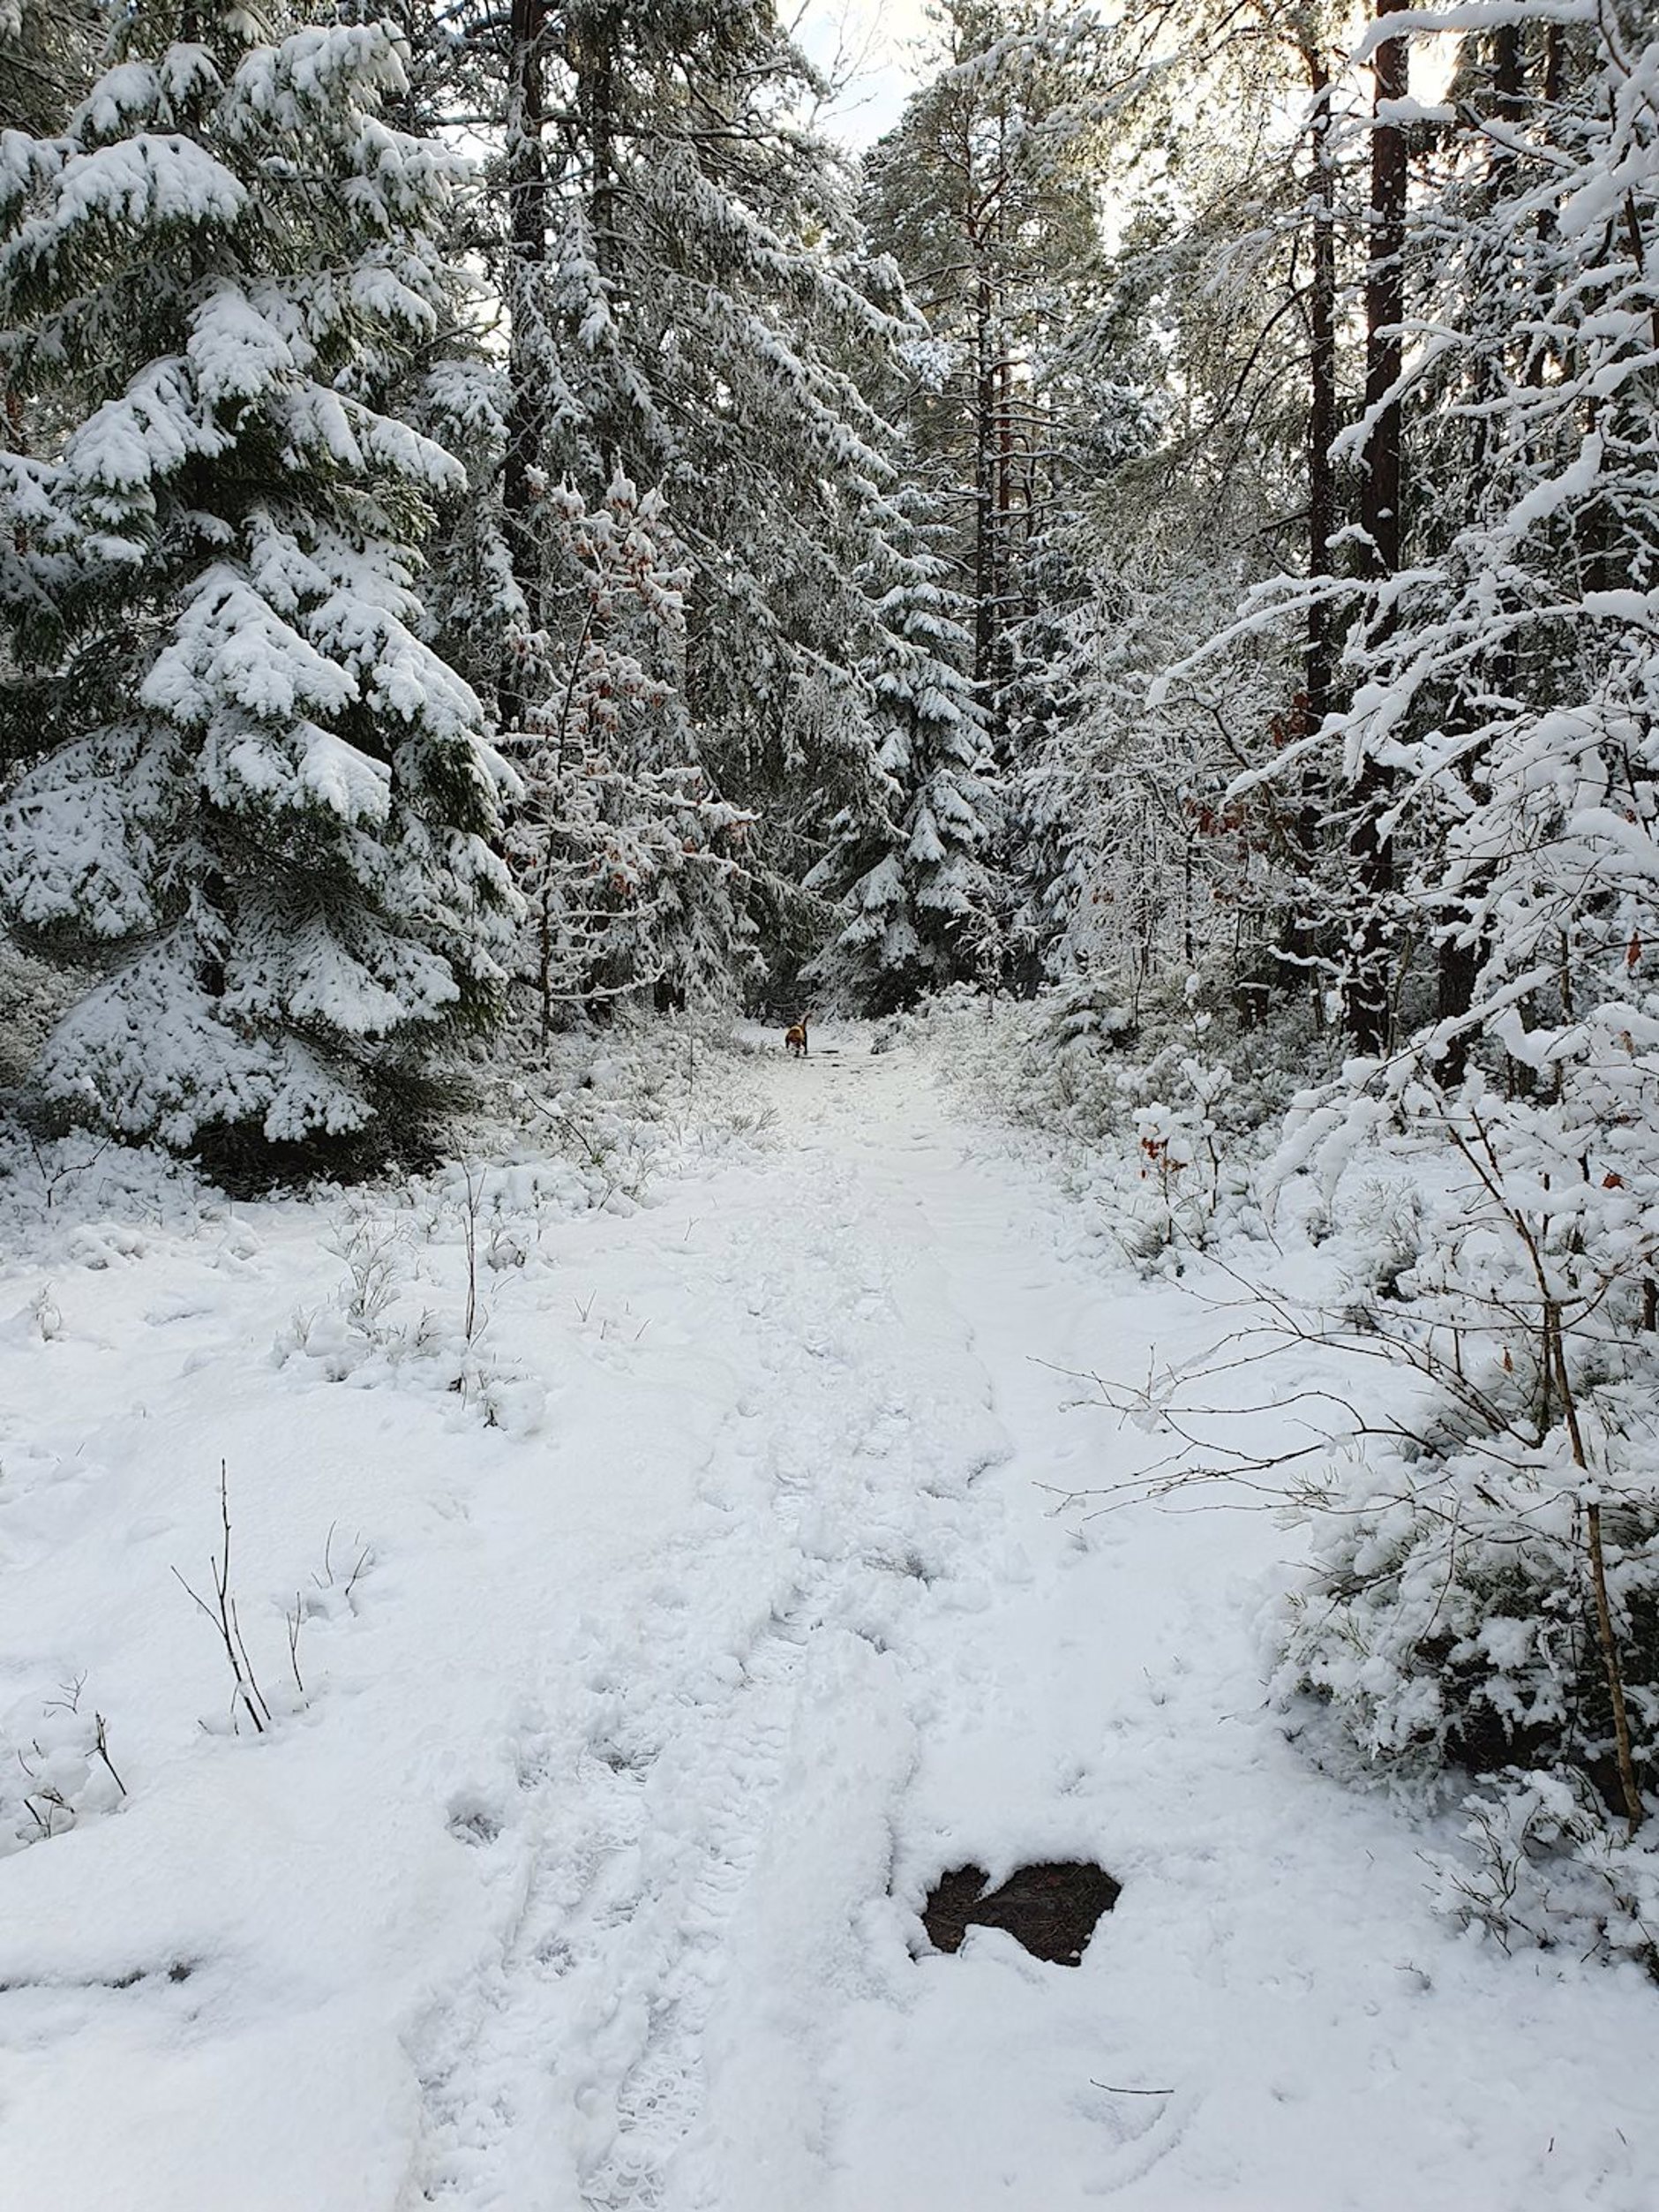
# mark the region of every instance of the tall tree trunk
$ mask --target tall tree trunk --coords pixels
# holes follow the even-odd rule
[[[507,290],[510,313],[509,394],[502,486],[504,529],[514,575],[524,598],[530,628],[541,627],[541,554],[533,510],[544,431],[545,380],[537,335],[544,309],[542,275],[548,246],[548,198],[544,141],[545,0],[511,0],[507,139],[507,184],[510,260]],[[529,707],[523,661],[509,652],[500,682],[499,715],[504,730],[522,727]]]
[[[993,501],[993,598],[991,613],[991,707],[993,733],[1000,741],[1006,728],[1002,695],[1010,679],[1010,627],[1015,617],[1014,589],[1017,563],[1014,533],[1013,491],[1015,448],[1014,395],[1005,287],[1010,261],[1007,221],[1009,185],[1005,128],[999,124],[994,237],[998,275],[995,321],[994,437],[995,496]]]
[[[1361,495],[1361,514],[1369,572],[1380,581],[1398,570],[1401,545],[1402,429],[1400,400],[1391,396],[1403,366],[1404,250],[1408,178],[1407,142],[1391,106],[1406,99],[1408,84],[1408,40],[1385,38],[1375,53],[1366,312],[1366,408],[1370,424]],[[1393,784],[1387,771],[1374,760],[1366,762],[1355,786],[1356,815],[1348,843],[1356,908],[1351,928],[1345,1000],[1345,1022],[1356,1051],[1377,1056],[1387,1049],[1390,1024],[1387,908],[1394,881],[1393,841],[1383,823]],[[1378,21],[1402,11],[1406,0],[1376,0]],[[1386,634],[1386,621],[1372,628],[1374,638]]]
[[[995,291],[988,272],[982,267],[977,281],[975,320],[976,368],[974,438],[974,680],[983,696],[989,685],[995,649],[995,423],[996,419]]]
[[[1338,426],[1336,318],[1337,275],[1332,157],[1331,81],[1328,64],[1310,26],[1304,25],[1297,41],[1311,97],[1309,119],[1310,163],[1307,184],[1312,265],[1307,293],[1309,373],[1306,456],[1308,492],[1306,566],[1310,580],[1329,573],[1331,541],[1338,527],[1337,480],[1332,450]],[[1317,1018],[1323,998],[1317,982],[1317,940],[1310,914],[1311,881],[1325,816],[1303,770],[1287,857],[1296,881],[1280,935],[1291,978],[1307,978]],[[1323,598],[1309,607],[1304,643],[1302,696],[1295,727],[1298,735],[1317,731],[1334,703],[1334,609]]]
[[[996,487],[994,504],[995,542],[992,673],[995,693],[1000,696],[1010,677],[1010,626],[1015,617],[1015,583],[1017,564],[1014,530],[1015,441],[1011,365],[1007,355],[1007,332],[999,323],[996,387],[995,461]],[[1006,710],[992,700],[994,727],[1002,728]]]
[[[1466,1015],[1471,1007],[1483,956],[1483,944],[1475,936],[1442,934],[1436,949],[1436,1021],[1449,1022]],[[1501,25],[1494,33],[1492,52],[1492,106],[1499,122],[1513,124],[1524,110],[1525,64],[1520,26]],[[1468,502],[1464,520],[1470,522],[1487,472],[1491,415],[1478,418],[1471,440]],[[1489,162],[1489,195],[1494,207],[1513,189],[1514,154],[1499,140],[1493,140]],[[1470,1038],[1461,1032],[1450,1040],[1438,1065],[1439,1080],[1449,1087],[1461,1081],[1467,1069]],[[1483,372],[1481,397],[1490,410],[1502,393],[1505,365],[1495,351]],[[1507,648],[1494,660],[1491,681],[1496,690],[1507,692],[1514,680],[1514,655]],[[1483,886],[1490,878],[1483,870],[1477,882]]]
[[[1388,111],[1408,95],[1409,41],[1402,37],[1385,39],[1375,53],[1370,195],[1365,308],[1367,335],[1365,404],[1375,418],[1367,444],[1361,517],[1375,575],[1392,576],[1400,561],[1402,465],[1400,409],[1397,399],[1383,403],[1400,379],[1403,360],[1402,323],[1405,307],[1404,242],[1408,179],[1407,147],[1403,132]],[[1377,19],[1402,11],[1407,0],[1377,0]]]
[[[1336,473],[1332,451],[1338,427],[1336,320],[1336,249],[1331,142],[1332,105],[1330,71],[1324,55],[1310,45],[1302,49],[1312,96],[1309,193],[1312,233],[1312,270],[1309,297],[1310,383],[1307,455],[1309,490],[1308,524],[1308,568],[1310,577],[1328,573],[1330,542],[1337,528]],[[1317,729],[1331,706],[1333,670],[1333,609],[1323,601],[1310,608],[1304,657],[1304,686],[1309,727]]]
[[[573,44],[571,56],[577,76],[576,103],[582,123],[590,165],[587,187],[587,213],[599,285],[614,312],[620,265],[619,245],[619,182],[617,158],[618,94],[616,42],[618,26],[613,9],[586,11],[581,41]],[[608,480],[620,463],[624,425],[612,418],[597,424],[601,465]]]

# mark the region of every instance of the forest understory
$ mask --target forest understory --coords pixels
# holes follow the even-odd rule
[[[885,1032],[826,1030],[803,1061],[751,1029],[725,1046],[671,1028],[567,1060],[557,1142],[525,1129],[431,1177],[349,1193],[229,1202],[155,1155],[49,1154],[10,1186],[0,1523],[9,1906],[0,1942],[0,2145],[16,2188],[98,2212],[402,2207],[952,2207],[1534,2208],[1646,2208],[1659,2183],[1654,1992],[1629,1923],[1566,1889],[1523,1933],[1489,1909],[1498,1868],[1453,1789],[1379,1787],[1263,1663],[1308,1576],[1308,1524],[1245,1483],[1167,1488],[1177,1430],[1262,1458],[1400,1406],[1392,1373],[1283,1334],[1283,1308],[1340,1327],[1377,1251],[1377,1162],[1357,1164],[1332,1230],[1288,1205],[1267,1241],[1242,1214],[1137,1260],[1119,1241],[1128,1208],[1156,1207],[1126,1142],[1102,1150],[1015,1128],[984,1099],[991,1070],[1022,1074],[1008,1030],[973,1006]],[[1077,1967],[1042,1963],[995,1928],[942,1956],[920,1917],[942,1874],[1081,1858],[1122,1885]],[[1653,1877],[1641,1849],[1617,1855],[1626,1890]]]

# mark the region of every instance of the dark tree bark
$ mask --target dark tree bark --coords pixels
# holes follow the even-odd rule
[[[1005,226],[1009,196],[1013,180],[1001,127],[994,154],[980,158],[970,125],[965,131],[961,164],[964,246],[975,273],[973,444],[974,537],[972,567],[975,686],[997,732],[997,696],[1010,674],[1009,629],[1015,608],[1015,485],[1023,454],[1016,431],[1007,315],[1008,248]]]
[[[540,627],[540,553],[534,515],[536,473],[541,455],[545,396],[532,331],[540,309],[539,274],[548,253],[548,193],[544,137],[546,0],[511,0],[507,135],[507,183],[510,268],[507,292],[511,311],[510,389],[502,485],[504,530],[515,579],[525,599],[532,627]],[[509,652],[500,682],[500,718],[504,731],[522,727],[528,708],[523,663]]]
[[[1331,79],[1325,56],[1310,45],[1302,49],[1313,99],[1310,126],[1311,156],[1309,191],[1312,237],[1312,270],[1309,293],[1310,399],[1307,436],[1309,575],[1316,577],[1329,571],[1329,546],[1338,523],[1336,478],[1332,449],[1338,428],[1336,319],[1336,251],[1331,138],[1332,125]],[[1333,671],[1333,612],[1323,600],[1310,609],[1303,666],[1309,726],[1316,730],[1331,707]]]
[[[1406,99],[1408,82],[1408,41],[1404,38],[1385,39],[1375,53],[1369,244],[1365,306],[1367,335],[1365,404],[1375,418],[1367,444],[1361,517],[1375,575],[1386,577],[1399,568],[1403,449],[1400,404],[1387,396],[1400,379],[1403,360],[1402,324],[1405,308],[1404,246],[1408,156],[1404,132],[1388,116],[1392,105]],[[1378,20],[1402,11],[1407,0],[1376,0]]]
[[[1392,576],[1399,567],[1401,543],[1402,425],[1399,399],[1391,396],[1403,368],[1404,253],[1408,154],[1403,132],[1389,110],[1406,97],[1408,83],[1408,40],[1385,38],[1375,53],[1368,266],[1365,292],[1368,436],[1360,505],[1368,571],[1379,581]],[[1393,839],[1385,824],[1393,779],[1375,760],[1367,762],[1355,787],[1356,811],[1348,845],[1356,908],[1351,929],[1345,997],[1345,1024],[1357,1052],[1373,1056],[1385,1051],[1389,1039],[1391,1006],[1387,909],[1394,882]],[[1401,11],[1406,0],[1376,0],[1378,21]],[[1386,621],[1373,627],[1374,639],[1386,636]]]
[[[1306,184],[1312,267],[1305,294],[1309,371],[1305,455],[1308,489],[1306,568],[1310,580],[1330,572],[1330,545],[1339,523],[1336,473],[1332,451],[1339,424],[1336,329],[1337,280],[1330,72],[1327,60],[1309,26],[1302,26],[1296,42],[1311,98],[1309,117],[1310,163]],[[1287,855],[1298,884],[1280,931],[1290,974],[1315,982],[1317,944],[1310,914],[1311,878],[1325,819],[1305,769],[1298,779],[1301,794],[1287,826]],[[1303,651],[1302,692],[1293,729],[1298,736],[1317,731],[1334,703],[1335,627],[1332,606],[1322,598],[1309,606]],[[1312,997],[1317,1019],[1322,1000],[1316,982]]]
[[[974,445],[974,676],[977,686],[987,687],[995,644],[995,604],[996,586],[995,447],[997,333],[995,291],[989,275],[982,267],[977,282],[975,320],[976,358]]]
[[[1460,936],[1441,935],[1436,951],[1436,1019],[1442,1023],[1458,1019],[1469,1012],[1485,951],[1479,938],[1466,932]],[[1500,26],[1494,34],[1492,50],[1492,102],[1495,115],[1505,123],[1514,123],[1523,112],[1525,101],[1525,63],[1520,26]],[[1515,161],[1513,152],[1500,141],[1493,141],[1490,162],[1489,196],[1495,207],[1511,189]],[[1461,1032],[1451,1039],[1438,1065],[1439,1078],[1448,1087],[1460,1081],[1467,1069],[1470,1039]],[[1478,495],[1484,472],[1489,429],[1484,421],[1477,425],[1471,448],[1470,506]],[[1507,691],[1514,678],[1513,655],[1506,650],[1495,661],[1492,681],[1497,690]],[[1501,385],[1500,364],[1494,360],[1486,379],[1486,396],[1495,398]]]
[[[619,93],[617,48],[619,26],[615,9],[584,11],[580,36],[572,39],[570,58],[576,78],[576,105],[582,122],[589,166],[586,189],[588,220],[600,284],[614,309],[620,264],[619,249],[621,187],[617,154]],[[622,448],[625,425],[613,419],[597,424],[601,464],[607,478],[616,471]]]

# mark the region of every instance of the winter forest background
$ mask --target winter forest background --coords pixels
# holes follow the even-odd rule
[[[1659,34],[1639,0],[1465,0],[1437,11],[1181,0],[1135,10],[942,0],[900,119],[859,156],[817,125],[831,94],[765,0],[417,0],[389,7],[0,0],[0,1064],[13,1160],[86,1128],[190,1156],[236,1189],[432,1159],[482,1091],[572,1035],[705,1011],[1000,1021],[1008,1107],[1118,1158],[1131,1258],[1155,1272],[1263,1214],[1269,1186],[1332,1194],[1356,1157],[1393,1162],[1344,1307],[1285,1331],[1354,1343],[1399,1373],[1398,1413],[1343,1454],[1190,1460],[1169,1480],[1274,1479],[1313,1529],[1314,1566],[1280,1634],[1280,1688],[1315,1704],[1356,1769],[1472,1780],[1485,1855],[1461,1908],[1543,1941],[1565,1923],[1654,1962],[1659,1870],[1638,1842],[1659,1779]]]

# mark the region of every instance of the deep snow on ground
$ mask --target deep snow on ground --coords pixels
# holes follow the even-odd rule
[[[0,1802],[26,1826],[16,1750],[84,1809],[73,1828],[0,1859],[0,2199],[80,2212],[363,2212],[397,2206],[694,2212],[1061,2212],[1108,2200],[1147,2212],[1528,2212],[1659,2203],[1659,1999],[1637,1973],[1503,1954],[1431,1915],[1420,1825],[1313,1771],[1264,1704],[1254,1621],[1295,1541],[1268,1516],[1186,1499],[1086,1518],[1053,1498],[1120,1478],[1166,1447],[1075,1401],[1077,1370],[1130,1376],[1212,1344],[1237,1324],[1204,1290],[1116,1271],[1041,1163],[951,1102],[920,1045],[875,1056],[852,1029],[714,1071],[647,1203],[581,1212],[568,1171],[522,1161],[411,1194],[200,1207],[132,1185],[97,1223],[46,1214],[0,1271],[0,1706],[11,1763]],[[924,1953],[919,1907],[942,1869],[1095,1856],[1125,1885],[1078,1969],[1041,1964],[987,1930],[950,1959]],[[209,1595],[224,1462],[241,1630],[274,1716],[266,1734],[230,1734],[225,1657],[172,1570]],[[1306,1380],[1303,1354],[1235,1379],[1241,1407]],[[127,1795],[75,1760],[95,1711]],[[463,1331],[469,1215],[478,1259],[473,1343]]]

